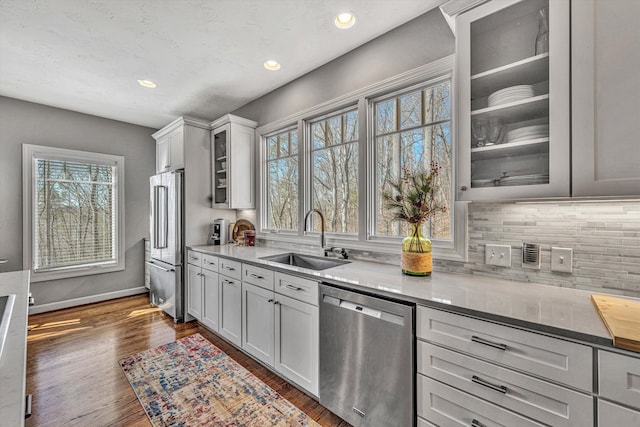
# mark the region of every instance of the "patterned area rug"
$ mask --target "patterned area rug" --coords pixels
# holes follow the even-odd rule
[[[175,342],[120,359],[119,363],[153,425],[157,427],[168,426],[320,426],[316,422],[200,335],[196,333]]]

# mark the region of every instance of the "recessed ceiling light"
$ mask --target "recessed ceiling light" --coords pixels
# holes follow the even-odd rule
[[[277,61],[273,60],[268,60],[264,62],[264,67],[268,70],[274,71],[280,69],[280,65]]]
[[[352,13],[348,12],[344,12],[337,15],[334,22],[337,27],[341,29],[347,29],[351,27],[355,24],[356,18]]]
[[[156,88],[157,86],[157,84],[152,81],[148,80],[137,80],[138,83],[142,86],[146,88]]]

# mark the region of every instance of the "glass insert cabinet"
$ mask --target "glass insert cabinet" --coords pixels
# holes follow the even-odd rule
[[[493,0],[456,17],[456,53],[458,178],[457,200],[486,200],[565,196],[570,195],[570,135],[569,0]]]

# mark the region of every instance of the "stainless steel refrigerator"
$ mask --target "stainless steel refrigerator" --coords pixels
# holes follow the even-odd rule
[[[159,174],[150,177],[150,261],[146,261],[150,267],[150,303],[159,307],[173,318],[176,323],[185,321],[186,310],[184,285],[183,280],[183,243],[184,225],[183,212],[184,208],[183,197],[183,171],[179,170]]]

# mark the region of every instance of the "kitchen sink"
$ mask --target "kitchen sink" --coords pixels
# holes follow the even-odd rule
[[[9,328],[9,324],[16,295],[12,294],[0,296],[0,357],[1,357],[7,333]]]
[[[349,263],[349,261],[314,256],[295,253],[285,253],[259,258],[264,260],[282,264],[305,268],[319,271]]]

